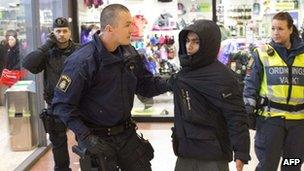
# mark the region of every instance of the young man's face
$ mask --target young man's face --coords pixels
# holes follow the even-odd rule
[[[132,21],[131,13],[122,11],[122,12],[119,13],[116,20],[116,25],[114,26],[112,26],[114,31],[114,36],[116,40],[119,45],[128,45],[130,44],[130,40],[131,34],[133,31],[133,29],[131,25]]]
[[[64,43],[68,42],[71,36],[71,32],[69,28],[67,27],[57,27],[59,28],[54,28],[54,30],[53,31],[57,41],[60,43]]]
[[[272,22],[272,37],[273,41],[280,44],[284,44],[289,41],[290,41],[290,36],[293,30],[292,31],[292,27],[290,28],[288,28],[288,24],[286,20],[278,20],[274,19]]]
[[[187,55],[193,55],[197,52],[198,52],[200,44],[200,42],[199,38],[197,34],[193,32],[189,32],[186,39],[186,45]]]

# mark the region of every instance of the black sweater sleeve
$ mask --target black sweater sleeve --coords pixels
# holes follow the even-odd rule
[[[31,73],[36,74],[44,70],[46,66],[46,64],[47,54],[39,50],[36,50],[31,52],[26,56],[25,57],[22,62],[22,66],[31,72]]]

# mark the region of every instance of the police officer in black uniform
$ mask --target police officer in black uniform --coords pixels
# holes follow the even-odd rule
[[[54,89],[58,81],[62,71],[64,62],[68,57],[71,54],[80,46],[75,43],[70,39],[71,35],[71,31],[69,27],[69,24],[66,18],[60,17],[55,19],[53,25],[53,31],[49,34],[45,43],[36,50],[30,53],[24,58],[23,62],[23,66],[33,74],[37,74],[44,71],[44,98],[48,106],[47,110],[42,114],[42,119],[44,122],[45,129],[48,134],[49,132],[49,137],[52,144],[52,150],[53,152],[55,165],[54,170],[58,171],[62,171],[71,170],[69,167],[69,157],[67,145],[67,141],[66,128],[64,124],[56,117],[52,113],[51,105],[54,93]]]
[[[100,158],[105,159],[106,168],[111,171],[120,169],[129,171],[140,171],[151,170],[151,166],[150,161],[153,157],[153,149],[149,142],[136,133],[135,124],[131,119],[131,110],[133,106],[134,94],[139,94],[145,97],[151,97],[168,91],[166,80],[154,76],[145,68],[141,59],[135,50],[130,44],[130,37],[133,30],[131,26],[132,18],[129,11],[125,6],[118,4],[112,4],[102,10],[100,20],[101,30],[95,33],[92,41],[83,46],[76,52],[71,55],[66,62],[61,76],[55,89],[53,103],[54,113],[60,117],[65,123],[76,135],[80,149],[84,149],[95,158]]]

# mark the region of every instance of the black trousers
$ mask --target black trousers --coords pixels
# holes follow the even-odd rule
[[[153,156],[153,149],[151,145],[148,141],[144,141],[141,136],[137,134],[133,127],[119,134],[111,136],[97,135],[101,138],[107,141],[111,144],[114,149],[115,147],[116,155],[114,156],[107,156],[105,160],[107,171],[118,171],[119,169],[122,171],[151,171],[151,165],[150,161],[152,160]]]
[[[259,162],[256,168],[256,171],[276,171],[279,164],[280,158],[297,158],[302,161],[296,166],[283,166],[281,163],[281,171],[301,171],[301,166],[304,160],[304,120],[292,121],[283,119],[279,117],[271,118],[265,118],[260,115],[257,119],[257,122],[255,140],[255,151]]]
[[[176,163],[175,167],[175,171],[229,171],[229,168],[228,161],[211,161],[195,159],[178,157]]]
[[[63,122],[62,122],[58,119],[54,119],[54,123],[49,127],[51,127],[49,133],[49,138],[52,144],[52,148],[54,163],[54,170],[57,171],[68,171],[72,170],[69,168],[70,161],[69,160],[68,146],[67,141],[66,128]]]

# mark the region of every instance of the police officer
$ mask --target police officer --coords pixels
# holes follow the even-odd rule
[[[255,150],[259,163],[256,168],[257,171],[276,171],[281,157],[285,159],[289,158],[302,160],[295,166],[289,166],[281,165],[281,171],[289,170],[300,171],[304,158],[304,77],[303,68],[304,70],[304,46],[299,37],[297,29],[293,24],[293,20],[288,12],[279,12],[272,18],[272,41],[268,44],[263,45],[255,50],[254,57],[254,61],[251,75],[246,78],[244,96],[246,108],[251,117],[251,128],[256,129],[255,142]],[[258,116],[255,118],[255,112]]]
[[[54,159],[55,165],[54,170],[59,171],[71,170],[69,167],[69,156],[67,146],[66,126],[54,115],[52,113],[51,105],[54,94],[54,89],[58,81],[62,71],[64,62],[79,46],[70,39],[71,35],[71,31],[69,27],[69,24],[66,18],[60,17],[55,19],[53,25],[53,31],[49,34],[47,39],[45,43],[36,50],[31,52],[24,58],[23,62],[23,66],[33,74],[37,74],[44,71],[44,98],[48,106],[47,112],[42,118],[44,122],[46,131],[49,133],[49,137],[52,144],[52,148]]]
[[[76,52],[72,54],[65,64],[62,74],[56,87],[53,102],[54,111],[76,135],[80,149],[84,149],[95,158],[101,158],[106,160],[107,169],[111,171],[119,168],[122,170],[134,170],[138,171],[151,170],[151,166],[150,161],[153,157],[153,149],[149,142],[138,136],[135,130],[135,125],[131,119],[131,110],[133,106],[134,94],[137,93],[145,97],[151,97],[163,93],[167,91],[167,83],[159,77],[155,77],[145,68],[141,59],[135,50],[130,44],[130,37],[133,30],[131,26],[132,18],[129,11],[125,6],[118,4],[111,4],[103,9],[100,18],[100,25],[101,30],[95,33],[92,41],[84,45]]]

